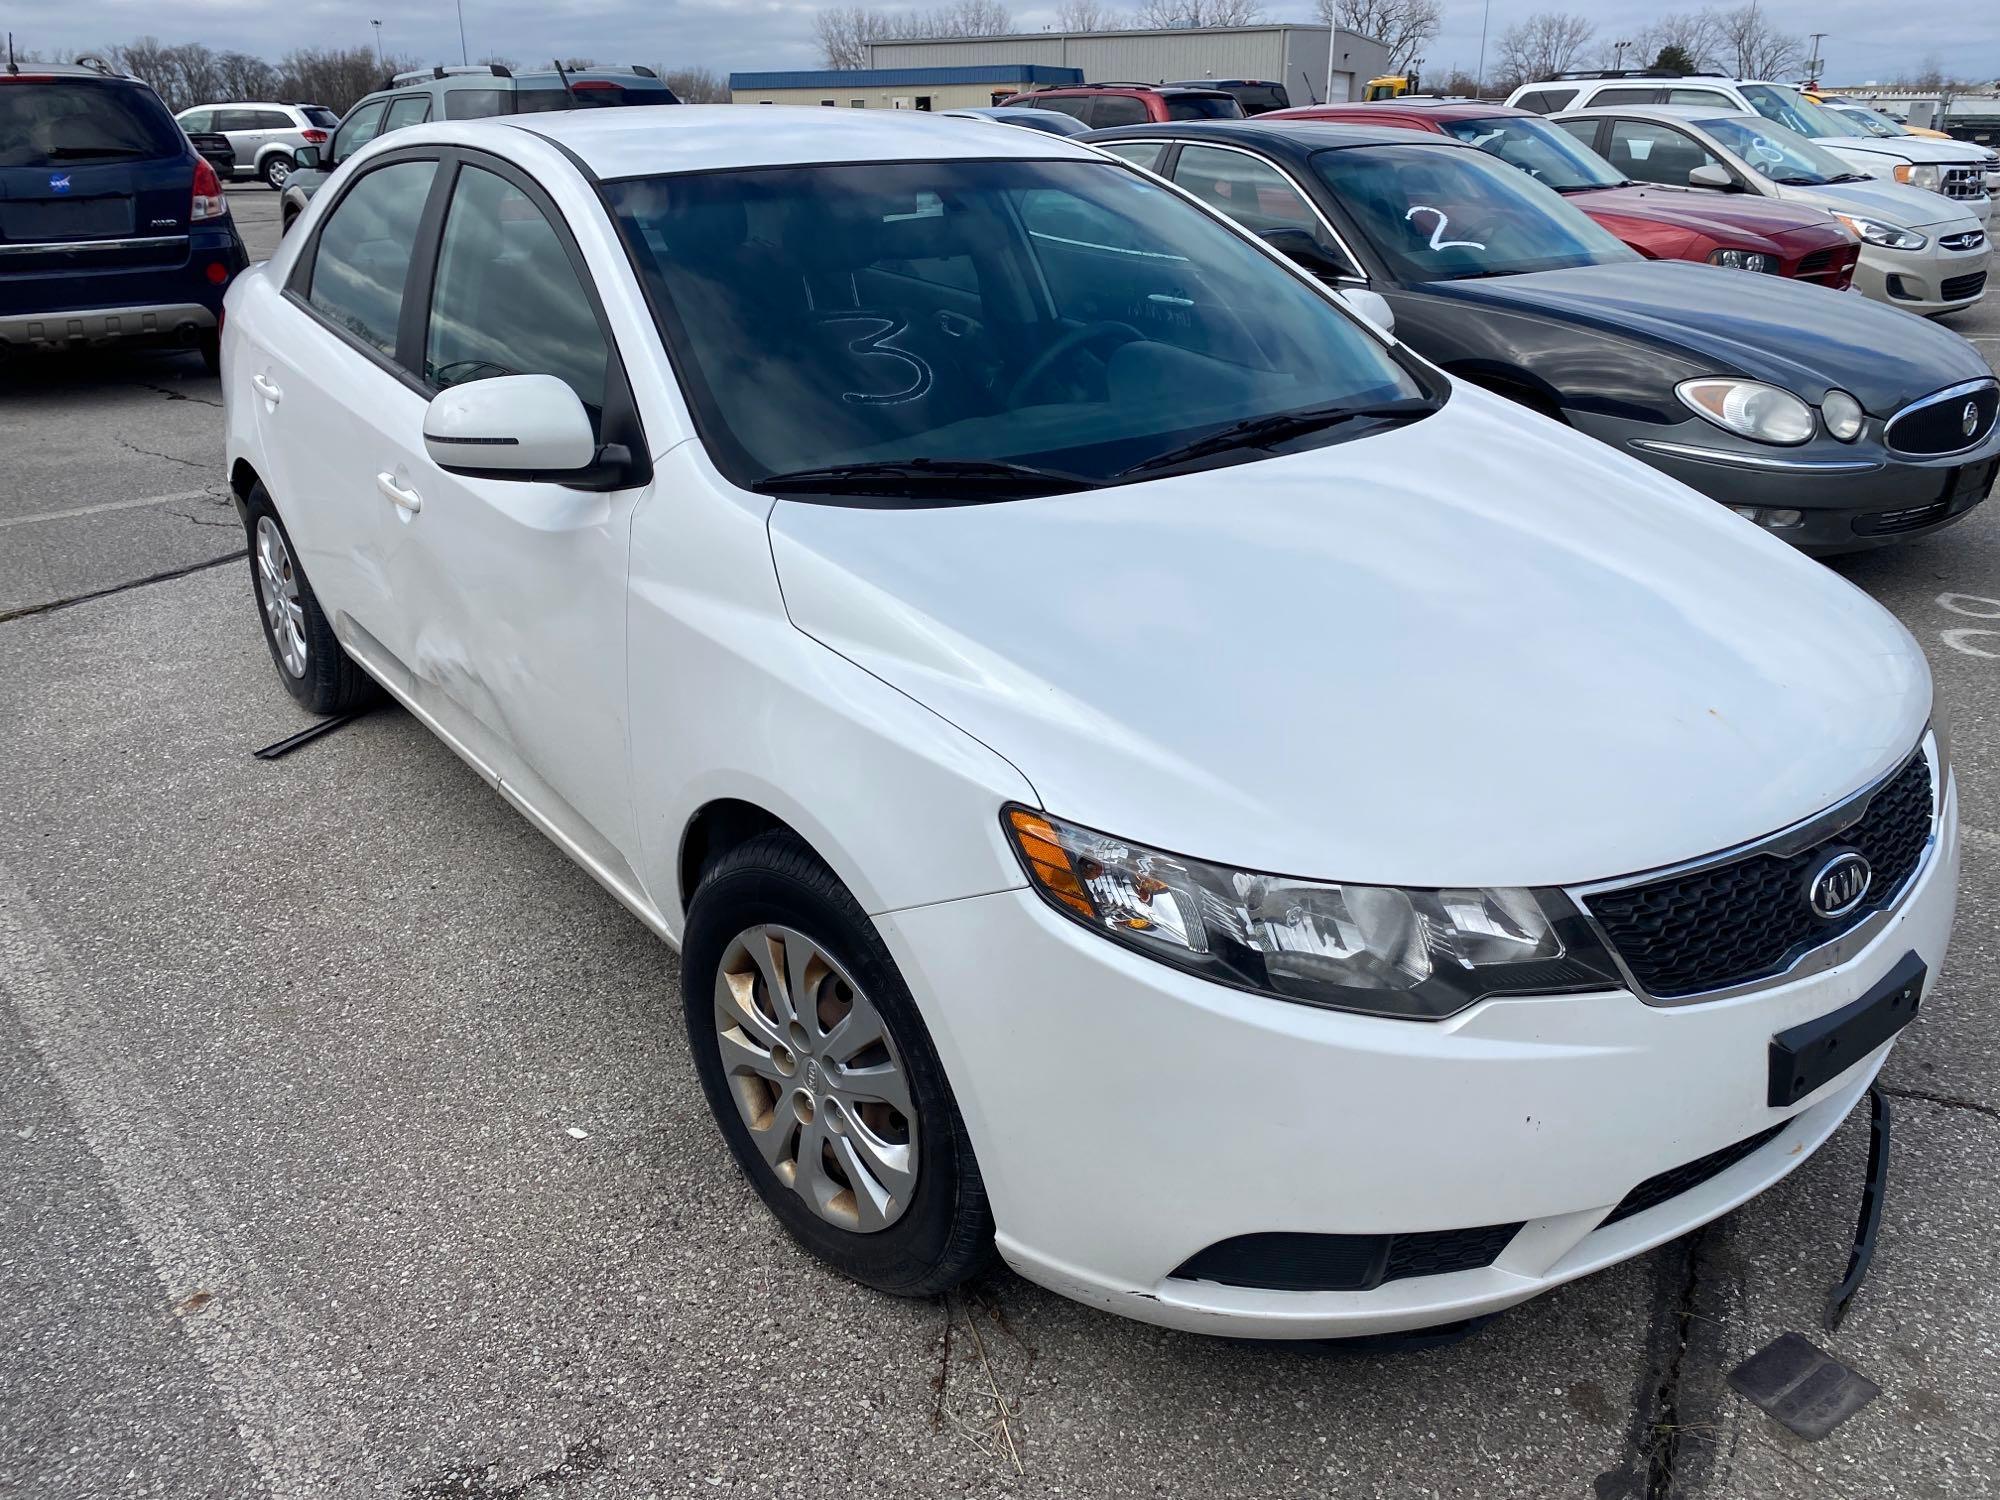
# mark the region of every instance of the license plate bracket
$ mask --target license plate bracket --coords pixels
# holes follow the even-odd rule
[[[1791,1107],[1879,1047],[1914,1019],[1920,1005],[1927,967],[1914,951],[1905,955],[1885,977],[1860,998],[1835,1011],[1775,1034],[1770,1042],[1768,1106],[1776,1108]]]

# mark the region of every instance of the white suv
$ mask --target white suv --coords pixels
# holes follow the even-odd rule
[[[1907,136],[1882,136],[1807,97],[1795,86],[1765,81],[1744,81],[1702,74],[1676,75],[1655,69],[1573,73],[1515,89],[1506,103],[1543,114],[1586,109],[1657,105],[1716,107],[1719,113],[1756,113],[1818,143],[1865,174],[1936,192],[1962,207],[1985,226],[1990,216],[1987,150],[1972,144]]]
[[[1475,1319],[1689,1231],[1794,1171],[1861,1100],[1945,957],[1958,875],[1955,793],[1922,647],[1844,579],[1660,472],[1427,365],[1254,235],[1143,170],[1055,136],[905,111],[697,108],[592,110],[413,125],[358,148],[267,261],[237,279],[223,330],[227,461],[276,682],[315,714],[388,692],[680,955],[687,1053],[662,1047],[670,1087],[702,1087],[726,1149],[784,1227],[827,1262],[885,1291],[934,1296],[999,1255],[1055,1291],[1152,1323],[1260,1338],[1382,1333]],[[1957,404],[1919,415],[1945,438]]]
[[[296,162],[298,148],[305,145],[322,146],[340,121],[331,110],[316,104],[251,102],[205,105],[183,111],[177,118],[185,133],[212,132],[227,136],[236,154],[236,175],[262,178],[272,188],[281,190]]]

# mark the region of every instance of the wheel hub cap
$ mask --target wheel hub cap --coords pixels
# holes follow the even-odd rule
[[[258,596],[272,639],[286,673],[295,678],[303,678],[307,663],[307,645],[304,633],[304,617],[297,574],[282,532],[269,515],[258,518],[254,550]]]
[[[715,984],[714,1017],[728,1090],[758,1152],[780,1181],[800,1195],[820,1218],[841,1228],[865,1234],[887,1228],[907,1210],[918,1179],[917,1121],[904,1063],[878,1011],[842,968],[814,941],[785,926],[757,926],[738,935],[726,949]]]

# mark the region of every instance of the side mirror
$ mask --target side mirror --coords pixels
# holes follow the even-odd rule
[[[1280,228],[1260,232],[1259,237],[1274,249],[1314,275],[1325,277],[1353,277],[1359,275],[1359,271],[1311,231],[1297,228]]]
[[[1739,190],[1739,185],[1726,167],[1716,163],[1708,163],[1691,169],[1688,174],[1688,183],[1691,187],[1734,192]]]
[[[295,169],[317,170],[322,166],[320,149],[317,145],[305,144],[294,148],[292,152]]]
[[[1387,300],[1378,293],[1364,288],[1350,287],[1338,289],[1335,294],[1350,310],[1386,334],[1393,335],[1395,328],[1394,312]]]
[[[523,374],[471,381],[442,390],[429,404],[424,421],[425,448],[432,461],[448,472],[474,478],[548,482],[599,490],[619,488],[631,466],[631,456],[622,445],[598,446],[587,411],[573,390],[564,381],[547,374]]]

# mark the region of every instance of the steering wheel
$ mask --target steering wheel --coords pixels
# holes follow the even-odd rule
[[[1043,349],[1008,387],[1005,399],[1010,408],[1018,405],[1029,388],[1044,375],[1082,348],[1106,340],[1114,340],[1113,348],[1145,338],[1142,333],[1128,324],[1114,321],[1101,321],[1071,330]]]

